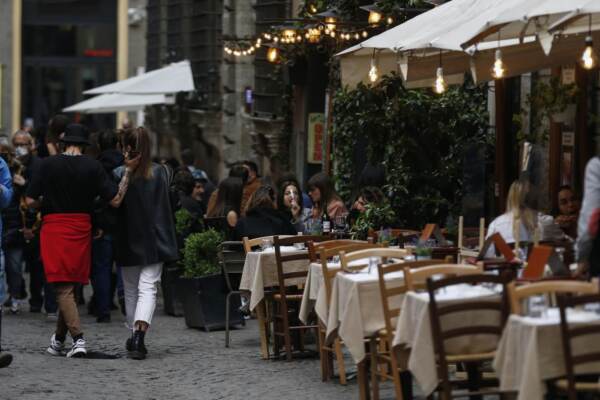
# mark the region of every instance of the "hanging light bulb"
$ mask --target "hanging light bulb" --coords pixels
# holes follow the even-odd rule
[[[589,70],[595,67],[597,63],[597,56],[593,48],[593,40],[591,36],[587,36],[585,40],[586,46],[581,58],[582,67]]]
[[[506,71],[505,67],[503,63],[501,50],[497,49],[495,53],[495,61],[492,70],[492,76],[496,79],[500,79],[504,77]]]
[[[310,2],[312,3],[309,3],[307,8],[309,13],[312,14],[313,14],[317,13],[318,9],[316,5],[317,4]]]
[[[386,22],[387,22],[388,25],[391,25],[394,21],[392,17],[388,17]]]
[[[370,68],[368,74],[369,79],[371,83],[375,83],[378,79],[379,77],[379,73],[375,60],[374,56],[371,60],[371,63]]]
[[[375,25],[379,23],[383,17],[381,13],[378,12],[370,9],[368,19],[368,23],[372,25]]]
[[[434,87],[434,91],[438,94],[442,94],[446,91],[447,85],[444,78],[443,71],[443,66],[442,68],[441,66],[437,68],[436,78]]]
[[[279,55],[278,50],[277,48],[273,47],[272,47],[268,49],[267,54],[267,60],[272,63],[275,63],[277,60]]]
[[[363,38],[367,38],[368,37],[368,33],[367,31],[363,31],[362,34]]]

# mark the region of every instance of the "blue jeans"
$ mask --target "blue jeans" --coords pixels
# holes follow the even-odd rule
[[[5,270],[8,286],[9,295],[14,299],[20,299],[22,295],[24,287],[23,268],[23,248],[19,245],[14,247],[9,247],[4,249]]]
[[[91,280],[97,316],[101,316],[110,315],[111,297],[111,277],[113,261],[112,237],[109,235],[103,235],[102,237],[93,241],[92,248],[92,263]]]

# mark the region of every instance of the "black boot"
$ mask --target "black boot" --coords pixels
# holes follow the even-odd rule
[[[144,343],[145,332],[139,330],[135,330],[133,334],[131,341],[131,350],[128,351],[128,357],[137,360],[141,360],[146,358],[147,350]]]

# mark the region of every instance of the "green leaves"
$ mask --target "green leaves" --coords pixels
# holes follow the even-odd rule
[[[369,203],[365,205],[365,210],[357,219],[351,231],[353,238],[365,240],[367,237],[369,229],[376,230],[380,228],[389,228],[395,221],[396,217],[395,213],[390,204],[387,201],[381,204]]]
[[[466,83],[463,87],[452,87],[442,96],[434,95],[428,90],[408,90],[404,88],[400,77],[394,74],[382,78],[378,85],[372,87],[361,84],[354,90],[342,89],[337,92],[333,105],[333,157],[337,188],[343,198],[350,198],[355,178],[360,172],[354,162],[355,145],[362,136],[368,139],[367,147],[357,151],[365,151],[369,162],[374,164],[381,163],[385,166],[387,183],[386,192],[390,194],[391,208],[395,210],[398,221],[402,226],[418,228],[427,222],[443,222],[448,214],[458,215],[462,196],[463,161],[466,150],[469,146],[487,147],[494,140],[488,128],[487,99],[487,88]]]
[[[220,271],[218,255],[218,248],[224,239],[223,234],[211,228],[199,233],[193,233],[186,238],[184,243],[183,256],[184,276],[188,278],[199,277],[216,273]]]

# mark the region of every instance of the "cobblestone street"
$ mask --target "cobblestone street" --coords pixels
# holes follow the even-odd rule
[[[113,322],[99,325],[92,317],[85,315],[85,307],[80,307],[88,350],[120,355],[119,359],[68,359],[49,356],[45,351],[54,328],[54,323],[47,321],[44,314],[31,314],[25,309],[18,315],[5,314],[3,320],[2,344],[4,349],[12,353],[14,358],[12,366],[0,370],[0,399],[30,400],[105,399],[203,399],[249,399],[274,400],[303,398],[308,399],[358,399],[357,380],[352,380],[346,388],[334,382],[324,383],[320,380],[318,359],[295,360],[291,362],[261,360],[259,354],[258,332],[256,321],[249,321],[246,327],[232,332],[232,343],[229,349],[224,348],[224,331],[208,333],[187,328],[183,318],[167,317],[159,304],[151,331],[147,338],[150,354],[145,361],[133,361],[125,357],[124,343],[128,333],[119,312],[113,311]],[[385,384],[383,398],[393,398],[389,385]]]

